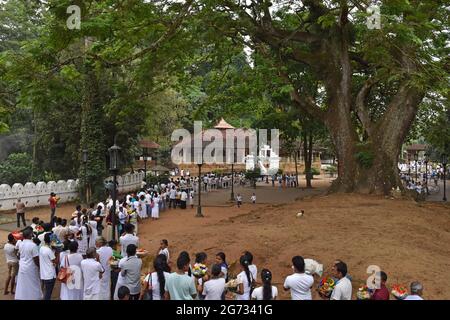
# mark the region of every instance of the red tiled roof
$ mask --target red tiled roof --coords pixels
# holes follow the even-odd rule
[[[150,140],[141,140],[139,143],[140,147],[145,148],[152,149],[156,149],[160,148],[160,145]]]

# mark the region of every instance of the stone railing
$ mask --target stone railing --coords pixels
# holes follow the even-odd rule
[[[12,186],[5,184],[0,185],[0,211],[14,209],[18,198],[28,207],[34,207],[38,206],[49,205],[48,200],[50,193],[52,192],[56,193],[59,198],[60,196],[60,203],[68,202],[72,201],[78,197],[78,180],[59,180],[58,182],[50,181],[46,183],[41,181],[36,183],[28,182],[24,185],[17,183]]]
[[[78,192],[78,188],[80,181],[78,180],[59,180],[58,182],[52,181],[46,182],[37,182],[36,184],[29,182],[24,185],[17,183],[12,186],[5,184],[0,184],[0,211],[15,209],[15,207],[18,197],[28,208],[33,207],[49,205],[48,200],[50,193],[54,191],[60,199],[59,203],[71,202],[80,197]],[[144,173],[139,172],[137,173],[130,173],[117,177],[119,188],[119,192],[123,193],[136,190],[141,187],[141,183],[144,177]],[[111,176],[104,181],[112,180]]]

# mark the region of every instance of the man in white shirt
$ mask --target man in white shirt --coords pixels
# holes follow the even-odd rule
[[[125,227],[125,234],[119,238],[120,243],[121,247],[121,253],[122,257],[126,257],[126,249],[129,244],[134,244],[137,248],[139,244],[139,238],[133,234],[134,230],[134,225],[130,224],[126,224]]]
[[[339,262],[335,264],[333,269],[334,277],[340,280],[338,280],[330,298],[330,300],[351,300],[352,294],[352,285],[350,280],[346,277],[347,273],[347,265],[343,262]]]
[[[181,193],[180,197],[181,205],[181,209],[186,209],[186,203],[188,196],[187,192],[184,189]]]
[[[95,248],[89,248],[86,254],[88,258],[81,262],[81,270],[83,275],[84,283],[84,300],[100,300],[101,284],[101,279],[104,273],[104,269],[101,264],[98,260],[98,256]]]
[[[169,204],[169,208],[175,208],[176,206],[176,200],[177,192],[174,185],[172,187],[169,193],[169,200],[170,200]]]
[[[425,300],[422,298],[423,292],[423,287],[421,283],[417,281],[411,283],[410,288],[411,294],[407,296],[404,300]]]
[[[17,256],[16,243],[14,236],[10,233],[8,236],[8,243],[6,243],[3,249],[5,254],[6,261],[8,269],[8,275],[5,286],[4,293],[5,295],[9,294],[8,288],[11,284],[11,293],[14,294],[15,282],[19,267],[19,261]]]
[[[62,243],[64,240],[60,238],[60,235],[61,231],[65,228],[62,225],[62,218],[58,217],[56,220],[56,225],[52,230],[53,232]]]
[[[55,268],[56,264],[56,257],[53,251],[50,246],[51,240],[51,234],[47,233],[44,237],[44,244],[40,246],[39,253],[40,277],[43,283],[44,291],[44,300],[51,300],[51,295],[55,284],[56,278],[56,272]]]
[[[312,276],[305,273],[305,263],[303,257],[299,256],[294,256],[292,259],[294,274],[287,277],[284,284],[284,290],[286,291],[291,290],[291,300],[312,300],[311,292],[311,288],[314,283],[314,279]]]

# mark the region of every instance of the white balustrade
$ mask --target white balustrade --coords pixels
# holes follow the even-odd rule
[[[32,207],[48,205],[48,199],[51,192],[55,192],[59,198],[60,196],[60,203],[70,202],[80,197],[78,187],[80,181],[78,180],[69,179],[69,180],[50,181],[46,183],[41,181],[36,183],[28,182],[24,185],[16,183],[12,186],[5,184],[0,184],[0,211],[14,209],[18,198],[25,203],[28,208]],[[144,177],[144,173],[139,172],[137,173],[129,173],[122,176],[118,176],[117,179],[119,186],[118,188],[120,193],[135,191],[141,187],[141,183]],[[112,180],[111,176],[105,180]]]

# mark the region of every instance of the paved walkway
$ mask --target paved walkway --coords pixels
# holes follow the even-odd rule
[[[433,194],[428,195],[426,201],[437,202],[443,202],[444,192],[444,187],[443,180],[439,180],[438,184],[440,188],[440,189],[439,193]],[[450,180],[446,180],[446,193],[447,201],[450,202]],[[428,182],[429,186],[434,185],[434,182],[435,181],[431,180]]]

